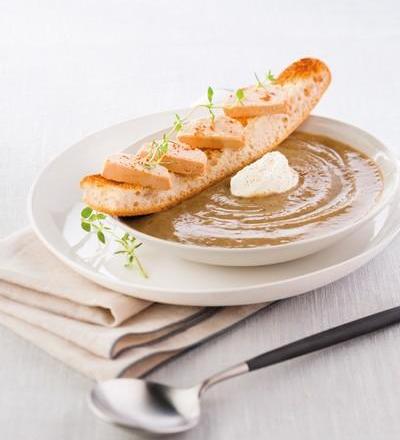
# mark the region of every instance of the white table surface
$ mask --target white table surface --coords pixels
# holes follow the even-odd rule
[[[252,72],[277,71],[294,59],[309,55],[322,57],[332,68],[333,83],[315,113],[344,120],[364,128],[400,152],[400,61],[400,4],[397,0],[324,2],[319,0],[242,1],[50,0],[36,1],[0,0],[0,235],[4,236],[28,223],[25,207],[28,190],[34,177],[52,156],[85,135],[115,123],[143,114],[183,106],[195,99],[211,84],[217,87],[240,85],[252,80]],[[179,438],[188,439],[392,439],[400,436],[400,331],[398,327],[222,384],[208,392],[202,425]],[[390,247],[366,266],[347,278],[319,290],[279,303],[225,334],[182,356],[153,374],[153,378],[177,384],[189,384],[212,372],[278,345],[384,308],[400,304],[400,241],[399,237]],[[87,408],[85,398],[92,383],[5,329],[0,328],[0,440],[32,440],[133,439],[141,436],[97,421]]]

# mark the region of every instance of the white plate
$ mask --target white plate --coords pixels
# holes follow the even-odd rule
[[[117,291],[145,299],[176,304],[201,305],[230,305],[262,302],[296,295],[339,279],[361,266],[383,249],[400,230],[400,209],[397,201],[387,205],[378,215],[358,229],[344,241],[340,242],[325,250],[296,261],[265,267],[219,267],[189,262],[170,255],[165,256],[156,249],[146,245],[141,247],[138,253],[150,276],[147,280],[141,278],[136,271],[124,268],[122,256],[114,256],[112,247],[101,250],[95,237],[89,237],[81,230],[79,213],[82,206],[80,199],[79,180],[83,175],[97,171],[101,167],[103,158],[113,151],[125,149],[134,142],[168,125],[171,119],[171,112],[148,116],[120,124],[92,135],[72,146],[55,158],[41,173],[32,188],[29,200],[29,210],[32,224],[39,237],[52,252],[69,266],[89,279]]]
[[[398,192],[400,179],[399,162],[392,152],[377,139],[364,131],[346,123],[323,117],[311,116],[299,127],[299,130],[319,135],[327,136],[352,146],[374,159],[382,172],[384,187],[383,191],[375,205],[371,207],[368,213],[356,221],[346,224],[341,227],[309,239],[302,239],[289,243],[271,246],[261,246],[249,248],[227,248],[212,246],[200,246],[175,242],[154,237],[135,230],[121,219],[120,225],[136,235],[142,242],[158,248],[161,252],[197,262],[225,266],[256,266],[280,263],[297,259],[319,251],[328,247],[347,236],[361,227],[385,207]],[[127,151],[136,152],[144,143],[138,142],[131,146]],[[159,133],[151,135],[152,139],[160,137]]]

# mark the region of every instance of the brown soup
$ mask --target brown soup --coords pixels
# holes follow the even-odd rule
[[[172,241],[194,245],[239,248],[282,244],[313,237],[344,227],[362,218],[373,207],[383,188],[382,176],[376,163],[364,154],[349,146],[326,137],[302,133],[294,133],[276,149],[286,156],[291,167],[298,171],[300,177],[298,186],[285,193],[255,198],[237,198],[230,193],[230,177],[197,195],[164,212],[135,218],[124,219],[131,227],[152,236]]]

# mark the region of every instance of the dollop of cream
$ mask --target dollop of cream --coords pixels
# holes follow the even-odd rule
[[[289,164],[287,159],[281,152],[269,152],[259,159],[241,170],[231,178],[230,185],[231,192],[233,196],[248,198],[253,197],[257,197],[286,192],[297,185],[299,180],[299,175]]]

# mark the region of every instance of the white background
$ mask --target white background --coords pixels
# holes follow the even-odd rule
[[[374,134],[400,153],[400,60],[400,3],[396,1],[338,1],[306,0],[256,1],[130,0],[44,1],[0,0],[0,237],[28,224],[25,207],[27,193],[34,177],[53,155],[88,134],[115,123],[147,113],[186,106],[204,92],[208,85],[219,87],[236,87],[252,81],[254,71],[262,73],[269,69],[276,73],[295,59],[306,56],[320,57],[331,66],[334,81],[315,113],[350,122]],[[299,439],[391,439],[400,436],[400,356],[399,351],[400,329],[395,329],[224,384],[210,391],[202,425],[181,439],[240,439],[244,438]],[[218,369],[267,349],[353,318],[400,303],[400,239],[367,266],[348,278],[318,291],[279,304],[226,334],[179,358],[152,376],[176,384],[190,383]],[[135,434],[97,422],[87,410],[84,396],[91,383],[4,329],[0,329],[0,436],[2,440],[37,439],[132,439]]]

